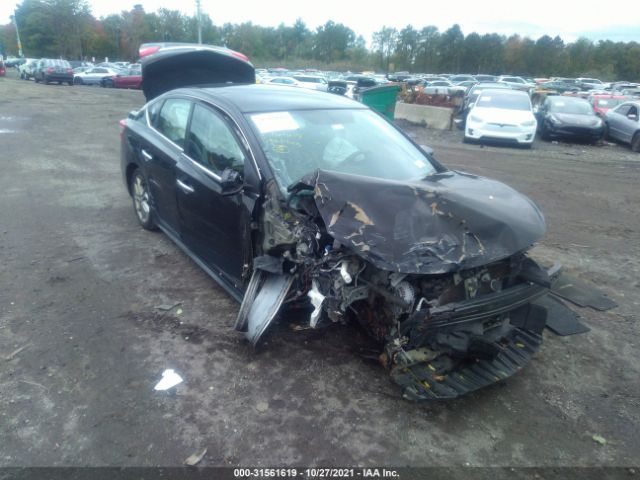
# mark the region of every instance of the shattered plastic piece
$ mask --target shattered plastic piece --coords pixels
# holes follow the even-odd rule
[[[190,466],[194,466],[196,465],[203,459],[207,452],[206,448],[199,452],[196,452],[187,458],[184,462],[184,464]]]
[[[247,315],[247,329],[246,336],[253,345],[256,345],[259,340],[275,318],[294,280],[294,276],[290,275],[276,275],[265,272],[266,277],[262,285],[257,292],[254,300],[250,305]]]
[[[258,402],[256,406],[256,410],[261,413],[262,413],[266,412],[269,408],[269,404],[266,402]]]
[[[154,390],[159,391],[164,391],[174,387],[183,382],[183,378],[172,369],[166,369],[162,374],[162,379],[155,385]]]
[[[310,316],[310,326],[315,329],[321,316],[322,307],[325,297],[318,289],[317,281],[314,279],[312,282],[312,287],[307,294],[314,308],[314,309]]]
[[[606,439],[599,435],[596,434],[592,435],[592,440],[593,440],[597,443],[603,446],[607,444],[608,443]]]
[[[601,311],[605,311],[619,306],[615,301],[605,296],[603,292],[593,287],[582,281],[563,273],[553,285],[551,289],[551,293],[556,295],[582,307],[589,307]]]
[[[579,321],[579,315],[565,305],[560,299],[548,295],[535,302],[546,308],[548,313],[546,323],[546,327],[554,333],[561,336],[565,336],[589,332],[591,330]]]
[[[159,310],[167,312],[170,311],[179,306],[182,305],[182,302],[176,302],[178,303],[170,304],[162,304],[155,307],[158,311]]]

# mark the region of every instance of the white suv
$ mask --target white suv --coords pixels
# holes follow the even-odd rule
[[[323,91],[327,91],[328,87],[328,82],[324,77],[315,75],[294,75],[293,78],[299,82],[299,86],[303,88],[307,88],[312,89]]]
[[[530,148],[535,137],[537,122],[532,110],[531,100],[528,94],[522,91],[502,89],[486,89],[481,92],[467,117],[464,138],[464,142],[488,140],[500,140],[524,146]]]

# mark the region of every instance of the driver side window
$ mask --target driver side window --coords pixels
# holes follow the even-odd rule
[[[189,133],[187,138],[186,153],[193,160],[220,176],[225,169],[231,168],[239,172],[243,172],[245,160],[245,155],[229,125],[222,117],[213,111],[200,105],[195,105],[192,116]]]

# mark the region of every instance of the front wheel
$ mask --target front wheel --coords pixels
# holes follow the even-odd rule
[[[147,183],[141,171],[137,170],[132,174],[130,188],[133,202],[134,210],[139,223],[144,229],[152,231],[157,229],[150,207],[150,198]]]

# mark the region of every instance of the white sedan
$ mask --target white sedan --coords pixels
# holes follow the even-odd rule
[[[526,92],[516,90],[498,89],[486,89],[481,92],[476,102],[471,108],[467,117],[464,138],[465,142],[489,140],[504,141],[530,148],[535,137],[537,122],[533,112],[530,97]]]
[[[103,78],[108,77],[112,77],[122,73],[113,69],[105,67],[94,67],[88,69],[83,72],[75,74],[74,77],[74,83],[77,85],[100,85]]]
[[[276,85],[280,85],[296,87],[301,87],[300,82],[299,82],[293,78],[289,77],[273,77],[265,79],[263,83],[268,84]]]

